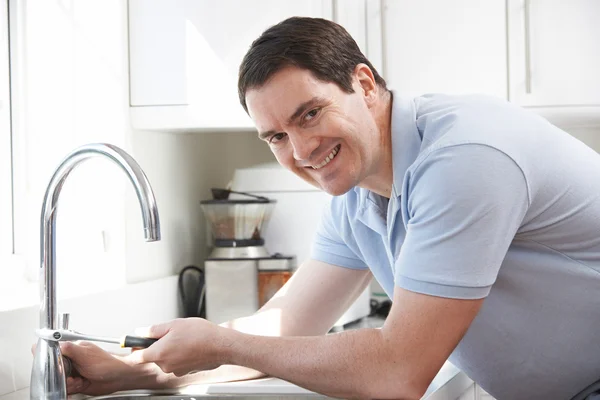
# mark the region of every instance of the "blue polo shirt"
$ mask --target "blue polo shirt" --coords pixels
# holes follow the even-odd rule
[[[501,399],[568,399],[600,378],[600,255],[600,156],[590,148],[537,115],[504,101],[486,96],[460,96],[430,95],[409,99],[394,95],[392,110],[393,187],[390,200],[358,186],[342,196],[334,197],[324,214],[313,245],[312,258],[341,267],[370,270],[391,299],[395,286],[429,295],[462,299],[486,298],[481,311],[449,359],[494,396]]]

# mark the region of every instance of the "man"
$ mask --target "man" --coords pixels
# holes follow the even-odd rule
[[[445,361],[449,359],[497,399],[571,399],[600,378],[600,225],[600,156],[580,142],[540,118],[506,102],[487,97],[429,95],[410,100],[392,92],[342,27],[321,19],[291,18],[267,30],[254,42],[240,66],[239,99],[280,164],[312,184],[335,196],[316,235],[312,258],[306,261],[286,286],[256,315],[220,326],[201,319],[181,319],[149,328],[147,336],[161,338],[152,346],[123,357],[112,356],[91,344],[63,343],[63,350],[84,378],[68,378],[68,392],[104,393],[125,389],[182,386],[186,384],[272,375],[324,394],[339,398],[419,399]],[[324,335],[367,284],[372,273],[394,301],[383,329],[367,329]]]

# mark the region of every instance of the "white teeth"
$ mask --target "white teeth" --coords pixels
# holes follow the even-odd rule
[[[339,145],[335,147],[325,159],[324,161],[317,165],[311,167],[314,169],[319,169],[323,167],[329,163],[337,154],[339,150]]]

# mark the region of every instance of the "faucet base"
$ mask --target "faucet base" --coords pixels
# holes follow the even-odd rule
[[[58,342],[49,341],[42,339],[38,339],[33,364],[30,386],[30,400],[67,400],[66,378],[63,360]]]

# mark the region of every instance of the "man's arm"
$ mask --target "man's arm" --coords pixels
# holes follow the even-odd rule
[[[222,325],[242,332],[267,336],[303,336],[324,335],[358,297],[370,282],[372,275],[369,270],[357,270],[339,267],[315,260],[308,260],[303,264],[286,284],[255,314],[249,317],[237,319]]]
[[[369,284],[372,277],[370,271],[344,268],[313,260],[308,260],[302,264],[287,283],[254,315],[227,322],[220,325],[238,331],[253,335],[270,336],[313,336],[326,334],[333,325]],[[155,364],[135,365],[137,378],[129,380],[135,388],[178,387],[194,384],[234,381],[258,378],[266,374],[244,366],[224,365],[213,370],[203,371],[180,377],[170,374],[164,374]]]
[[[246,366],[286,380],[313,391],[340,398],[417,399],[422,396],[438,371],[461,339],[481,307],[483,300],[460,300],[436,297],[407,291],[396,287],[391,311],[382,330],[364,329],[317,337],[267,337],[250,335],[232,331],[227,332],[232,347],[224,347],[222,356],[226,363]]]
[[[245,333],[217,326],[201,319],[176,321],[152,327],[151,337],[160,337],[159,341],[151,347],[132,354],[130,361],[133,366],[157,365],[165,372],[183,376],[193,370],[208,370],[222,364],[243,366],[286,380],[313,391],[340,398],[417,399],[421,397],[440,368],[464,335],[483,303],[483,299],[468,300],[444,298],[421,294],[396,287],[390,312],[383,329],[365,329],[328,335],[273,337]],[[181,378],[175,378],[176,382],[195,383]],[[304,331],[297,323],[292,323],[299,331]],[[308,333],[317,333],[311,328]]]

